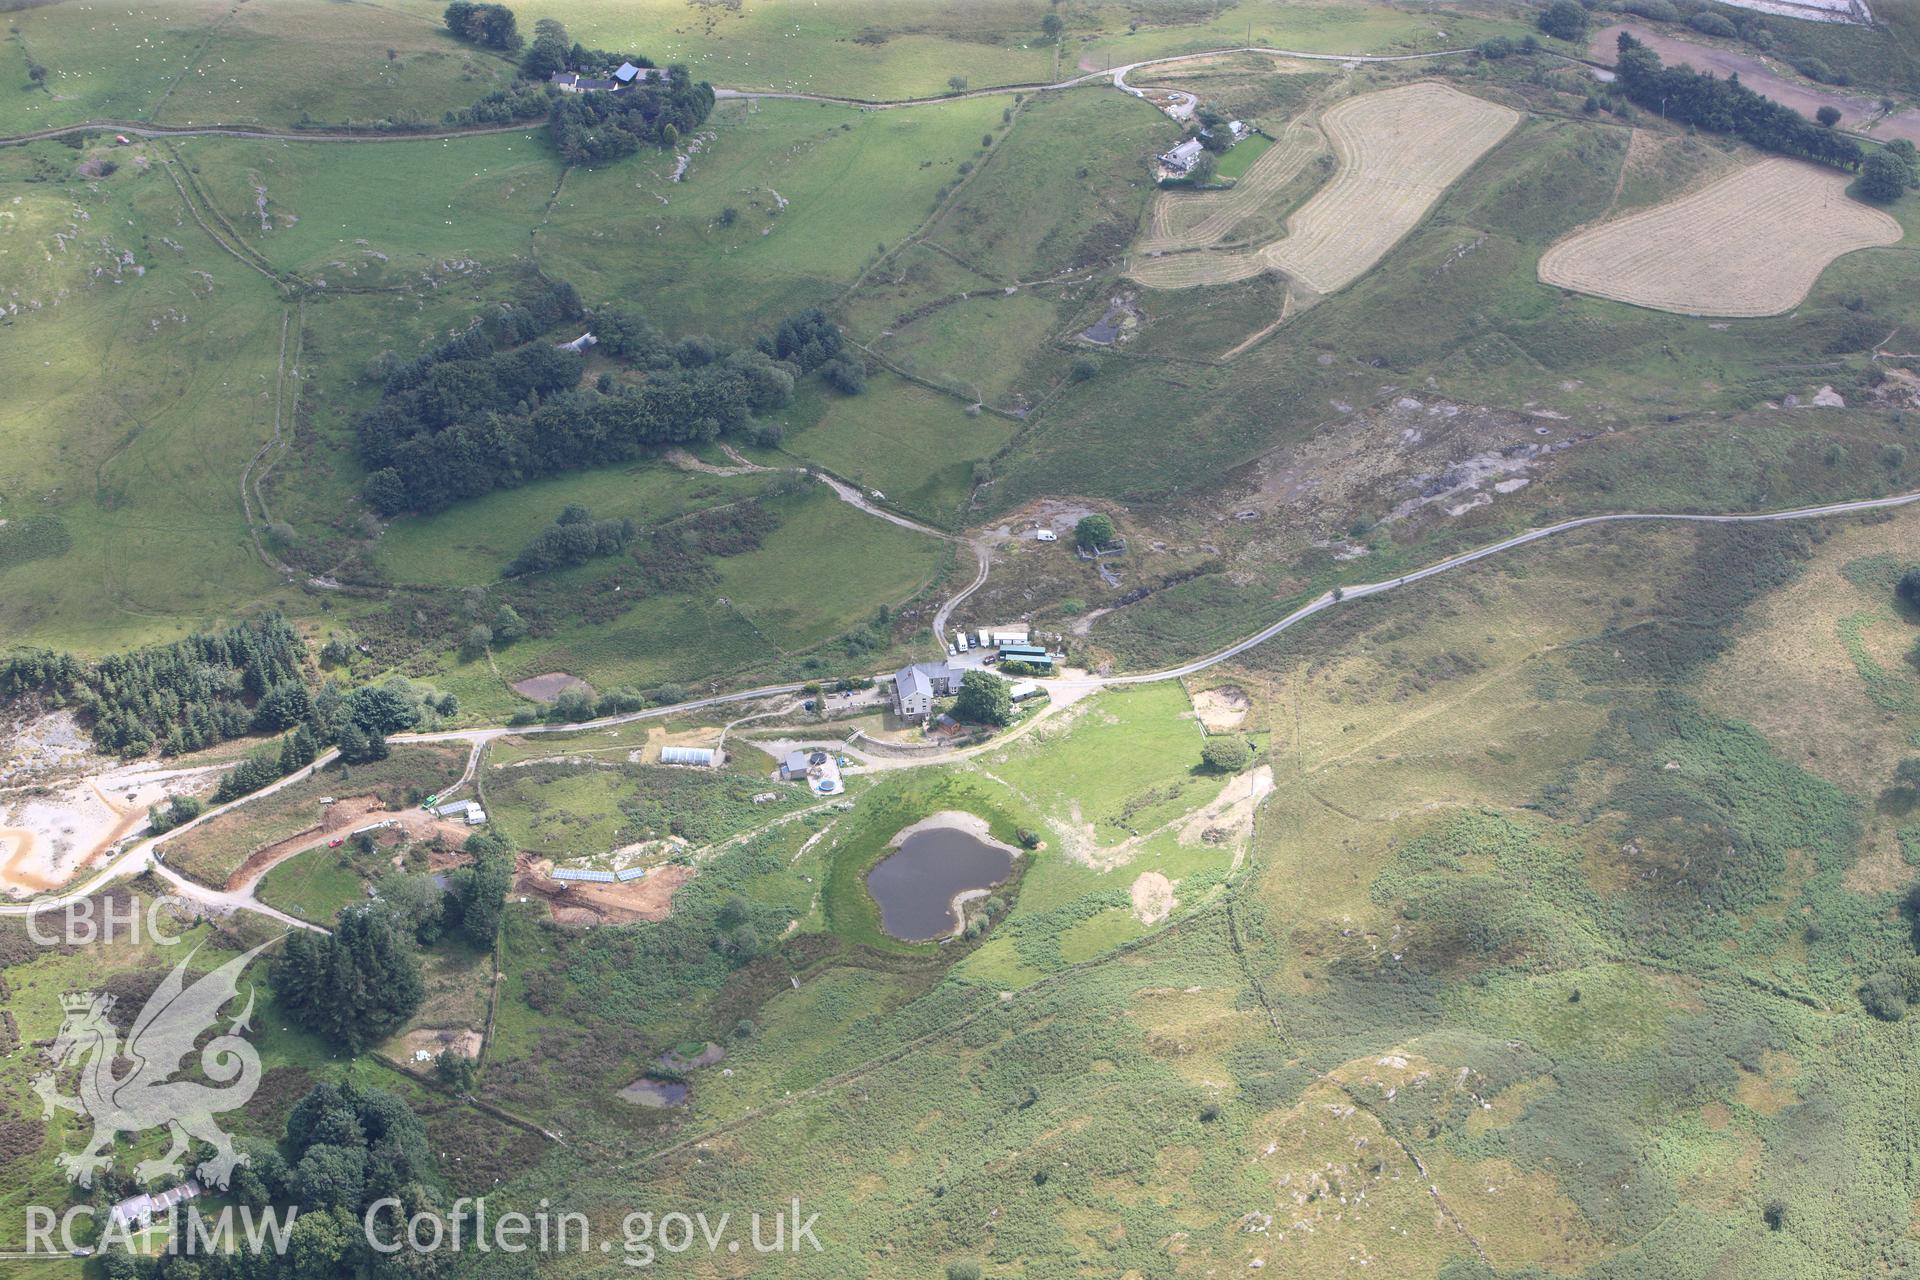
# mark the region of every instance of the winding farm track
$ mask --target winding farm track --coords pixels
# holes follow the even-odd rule
[[[1068,701],[1102,690],[1184,678],[1239,656],[1339,603],[1380,595],[1569,531],[1615,523],[1749,524],[1818,519],[1903,507],[1920,501],[1920,490],[1886,497],[1838,502],[1771,512],[1722,514],[1629,512],[1580,517],[1527,531],[1394,578],[1327,592],[1230,646],[1177,666],[1128,675],[1064,677],[1051,683]],[[221,910],[244,909],[261,913],[294,927],[317,927],[267,907],[248,896],[208,889],[176,874],[156,856],[164,844],[212,819],[303,780],[338,755],[330,750],[310,765],[238,800],[211,808],[191,822],[132,846],[83,881],[56,895],[25,902],[0,903],[0,915],[23,916],[61,908],[85,898],[116,879],[153,869],[186,897]],[[801,691],[803,684],[789,683],[752,688],[578,723],[520,726],[491,726],[392,736],[394,742],[467,742],[472,748],[461,783],[472,777],[484,745],[503,737],[586,732]],[[943,620],[951,608],[979,587],[985,576],[985,556],[980,577],[947,602],[937,616]],[[961,756],[962,752],[931,754],[923,763],[940,764]],[[889,518],[947,539],[954,538],[884,513]]]

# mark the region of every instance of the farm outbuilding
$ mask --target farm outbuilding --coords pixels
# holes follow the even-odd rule
[[[620,82],[610,79],[583,77],[575,72],[555,72],[550,78],[549,84],[560,91],[568,93],[606,91],[611,91],[621,87]]]
[[[166,1216],[177,1204],[199,1197],[201,1190],[196,1181],[189,1179],[180,1184],[158,1193],[141,1193],[118,1202],[111,1207],[110,1216],[114,1223],[131,1228],[146,1228],[155,1218]]]
[[[780,773],[783,780],[805,782],[810,790],[819,795],[839,794],[844,788],[835,756],[827,750],[815,749],[791,751],[782,762]]]
[[[983,629],[981,633],[983,644],[999,647],[1028,644],[1030,637],[1030,629],[1022,623]]]
[[[484,824],[487,820],[486,814],[481,805],[473,801],[462,801],[439,806],[434,811],[437,816],[462,820],[468,825],[473,826]]]

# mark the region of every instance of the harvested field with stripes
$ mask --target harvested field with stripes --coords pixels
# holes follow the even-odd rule
[[[1268,205],[1324,147],[1319,132],[1302,122],[1293,122],[1279,136],[1274,145],[1256,161],[1240,181],[1225,191],[1160,193],[1151,209],[1149,233],[1137,244],[1135,254],[1158,254],[1203,248],[1228,239],[1237,227],[1263,213]]]
[[[1616,220],[1580,230],[1551,247],[1539,260],[1538,279],[1549,285],[1663,311],[1733,317],[1755,317],[1781,314],[1802,302],[1826,267],[1840,256],[1861,249],[1891,245],[1902,239],[1902,228],[1894,217],[1847,197],[1848,175],[1798,160],[1771,157],[1748,166],[1689,195]]]
[[[1446,190],[1519,123],[1519,112],[1435,82],[1424,82],[1353,97],[1325,112],[1320,123],[1338,161],[1333,178],[1289,220],[1287,237],[1256,248],[1208,252],[1200,245],[1218,242],[1225,230],[1209,241],[1193,240],[1191,250],[1136,258],[1129,264],[1130,277],[1150,287],[1179,288],[1230,282],[1278,268],[1317,294],[1331,293],[1360,277],[1416,226]],[[1213,210],[1197,217],[1156,209],[1154,229],[1142,249],[1169,235],[1213,233]]]

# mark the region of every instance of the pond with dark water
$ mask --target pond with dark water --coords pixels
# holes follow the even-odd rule
[[[902,941],[930,941],[953,934],[961,920],[956,898],[979,896],[1005,880],[1011,871],[1013,851],[958,825],[923,823],[905,833],[896,850],[880,861],[868,874],[866,887],[880,909],[884,931]]]

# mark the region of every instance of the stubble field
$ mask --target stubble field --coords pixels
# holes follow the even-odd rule
[[[1897,220],[1846,196],[1847,175],[1794,160],[1771,158],[1749,166],[1694,193],[1629,216],[1579,231],[1550,248],[1541,258],[1537,274],[1543,283],[1663,311],[1738,317],[1776,316],[1804,300],[1819,276],[1836,258],[1861,249],[1895,244],[1903,237]]]
[[[1289,236],[1257,249],[1233,253],[1176,255],[1133,262],[1130,277],[1151,287],[1179,288],[1241,280],[1270,269],[1282,270],[1318,294],[1332,293],[1362,276],[1419,223],[1445,191],[1518,124],[1521,116],[1511,109],[1432,81],[1357,96],[1327,111],[1320,121],[1338,160],[1334,177],[1289,220]]]
[[[1154,202],[1149,230],[1136,247],[1136,253],[1151,255],[1203,248],[1226,240],[1235,229],[1260,213],[1306,166],[1322,148],[1322,138],[1311,126],[1297,120],[1285,128],[1273,146],[1260,156],[1240,181],[1222,192],[1162,192]]]

